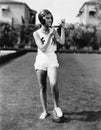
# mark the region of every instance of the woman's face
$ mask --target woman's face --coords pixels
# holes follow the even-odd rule
[[[43,17],[43,18],[45,21],[45,25],[49,26],[50,28],[52,25],[52,21],[53,23],[52,16],[51,14],[48,14]]]

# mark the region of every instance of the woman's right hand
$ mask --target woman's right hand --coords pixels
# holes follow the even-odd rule
[[[53,27],[51,28],[50,29],[50,34],[51,36],[55,36],[56,32],[55,28]]]

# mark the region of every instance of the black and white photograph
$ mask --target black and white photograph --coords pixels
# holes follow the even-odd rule
[[[0,130],[101,130],[101,0],[0,0]]]

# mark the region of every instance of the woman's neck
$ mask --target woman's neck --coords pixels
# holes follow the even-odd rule
[[[50,30],[49,27],[42,26],[42,28],[41,28],[43,33],[48,34]]]

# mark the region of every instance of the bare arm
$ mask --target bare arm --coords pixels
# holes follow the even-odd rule
[[[63,20],[61,23],[61,36],[59,36],[59,35],[56,31],[55,36],[55,37],[58,42],[63,45],[65,44],[65,29],[64,25],[65,27],[65,22]]]

